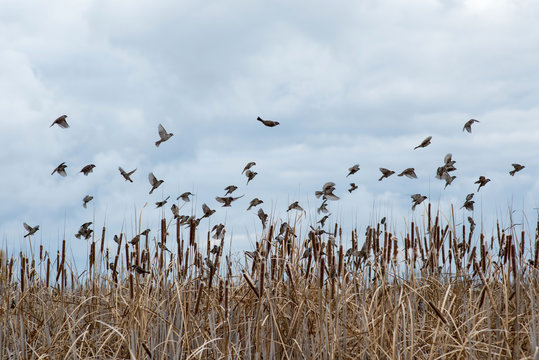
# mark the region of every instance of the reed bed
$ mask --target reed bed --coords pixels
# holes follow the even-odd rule
[[[298,226],[287,228],[278,239],[279,224],[270,225],[257,240],[255,248],[245,254],[225,253],[223,238],[217,247],[210,246],[210,234],[201,232],[193,222],[184,225],[175,219],[171,226],[162,218],[159,239],[144,237],[134,246],[128,245],[124,233],[116,248],[107,249],[107,228],[91,241],[88,257],[89,266],[83,274],[76,274],[66,254],[66,241],[54,256],[41,250],[32,259],[21,253],[16,256],[0,255],[0,359],[508,359],[537,359],[539,351],[539,221],[536,234],[500,229],[488,236],[433,213],[429,206],[425,224],[410,223],[405,233],[398,236],[388,230],[388,221],[374,223],[364,232],[355,230],[346,235],[336,223],[327,232],[311,231],[302,236]],[[178,250],[173,254],[152,244],[158,241]],[[134,264],[150,274],[131,270]]]

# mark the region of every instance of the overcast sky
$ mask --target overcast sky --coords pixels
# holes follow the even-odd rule
[[[341,200],[330,203],[331,219],[349,227],[364,228],[373,218],[390,217],[393,231],[404,232],[406,220],[423,218],[426,201],[412,213],[410,194],[426,194],[434,207],[449,216],[453,202],[458,222],[472,214],[477,222],[507,221],[510,205],[518,223],[526,216],[533,232],[539,199],[539,3],[535,1],[480,0],[307,2],[201,1],[39,1],[0,1],[0,170],[0,246],[14,252],[25,247],[23,222],[42,227],[33,239],[54,251],[66,232],[75,254],[85,254],[87,242],[73,237],[81,223],[95,220],[97,232],[106,223],[110,236],[124,228],[129,238],[135,234],[135,221],[142,209],[142,228],[150,227],[156,233],[162,210],[155,210],[155,202],[171,196],[164,213],[171,218],[170,206],[180,193],[191,190],[198,196],[180,212],[200,215],[202,202],[218,210],[210,219],[201,221],[201,230],[224,221],[237,249],[249,249],[262,229],[255,210],[245,211],[252,197],[262,198],[264,210],[285,221],[289,203],[297,200],[307,210],[305,226],[321,218],[315,212],[320,203],[313,195],[327,181],[335,182]],[[446,153],[453,153],[457,179],[446,189],[434,176]],[[459,210],[467,194],[478,190],[474,182],[482,174],[493,180],[477,193],[475,213]],[[239,185],[234,195],[246,195],[230,208],[220,208],[214,197],[223,195],[225,185]],[[378,183],[380,166],[399,172],[408,167],[415,167],[418,179],[393,176]],[[248,161],[255,161],[258,174],[248,186],[241,172]],[[166,182],[150,196],[147,176],[150,171]],[[158,123],[175,135],[156,149]],[[48,126],[61,114],[68,114],[69,129]],[[66,178],[49,174],[64,160],[68,165]],[[117,169],[136,170],[132,184],[124,181]],[[469,118],[479,119],[470,135],[461,129]],[[271,129],[256,121],[257,116],[281,122]],[[513,177],[507,174],[515,161],[527,167]],[[87,178],[78,172],[90,162],[97,166]],[[430,147],[412,150],[427,136],[433,136]],[[82,199],[87,193],[95,197],[86,210],[82,206]],[[359,162],[361,170],[346,179],[349,167]],[[349,182],[355,182],[360,188],[349,195]]]

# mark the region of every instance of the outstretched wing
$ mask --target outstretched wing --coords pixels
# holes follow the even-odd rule
[[[31,226],[24,222],[23,225],[26,230],[30,232],[31,230],[32,232],[33,228]]]
[[[158,132],[161,139],[165,138],[167,133],[163,126],[160,123],[158,127]]]
[[[150,172],[148,176],[149,181],[152,186],[157,183],[157,179],[156,178],[152,172]]]

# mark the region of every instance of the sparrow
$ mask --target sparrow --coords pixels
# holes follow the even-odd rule
[[[138,169],[135,169],[129,172],[124,171],[120,166],[119,168],[118,168],[122,176],[124,177],[125,181],[128,181],[133,182],[131,178],[129,177]]]
[[[231,194],[236,190],[237,190],[238,187],[234,185],[230,185],[228,186],[223,190],[226,190],[225,196],[229,194]]]
[[[161,124],[159,124],[158,129],[158,133],[161,139],[155,142],[156,147],[160,147],[158,146],[163,142],[167,141],[169,138],[173,136],[173,133],[167,133],[167,132]]]
[[[466,200],[467,201],[469,201],[473,199],[474,195],[474,193],[469,193],[468,195],[467,193]]]
[[[210,209],[205,203],[203,204],[202,205],[203,213],[204,213],[203,217],[200,219],[204,218],[208,218],[209,217],[217,211],[215,210]]]
[[[413,203],[412,210],[415,210],[415,207],[420,204],[428,197],[420,194],[413,194],[415,195],[411,195],[412,201]]]
[[[115,241],[119,246],[121,242],[121,238],[117,235],[115,234],[113,238],[114,242]]]
[[[472,217],[468,216],[468,221],[470,224],[470,232],[473,232],[475,228],[476,223],[474,221]]]
[[[35,226],[36,227],[31,227],[31,226],[24,222],[23,224],[24,228],[29,232],[23,237],[27,237],[34,234],[35,233],[39,230],[39,225]]]
[[[91,201],[93,198],[93,196],[87,195],[83,198],[83,207],[86,208],[87,208],[87,203]]]
[[[416,146],[414,149],[414,150],[418,148],[423,148],[427,146],[432,143],[431,142],[432,136],[429,136],[423,140],[420,145]]]
[[[395,173],[394,171],[386,169],[387,168],[380,168],[378,169],[382,172],[382,176],[378,179],[378,181],[382,181],[382,179],[387,178]]]
[[[218,225],[214,225],[211,232],[215,232],[215,234],[211,237],[214,239],[223,239],[226,232],[224,224],[216,224]]]
[[[157,179],[151,171],[148,176],[149,181],[152,187],[152,188],[149,193],[150,194],[152,194],[154,190],[158,188],[164,181],[165,180],[157,180]]]
[[[225,204],[221,207],[230,207],[232,202],[238,199],[243,197],[244,195],[237,197],[230,197],[232,196],[226,197],[216,197],[216,200],[220,203]]]
[[[485,186],[490,180],[484,176],[480,176],[479,179],[473,184],[479,184],[478,190],[476,191],[479,191],[481,187]]]
[[[359,187],[354,183],[350,183],[351,188],[347,190],[350,192],[348,193],[351,193]]]
[[[247,183],[248,184],[257,174],[257,172],[254,172],[250,170],[247,170],[245,173],[246,177],[248,178]]]
[[[171,207],[171,210],[173,214],[175,219],[180,217],[179,213],[179,209],[177,205],[175,204],[174,203]]]
[[[185,202],[190,202],[189,196],[195,195],[190,192],[184,192],[184,193],[178,196],[177,200],[181,199],[180,198]]]
[[[65,162],[63,162],[55,168],[51,174],[52,175],[56,172],[60,175],[64,177],[67,176],[65,169],[67,168],[67,165],[65,165]]]
[[[251,209],[253,207],[255,207],[263,203],[263,201],[255,197],[255,198],[250,201],[250,204],[248,208],[247,207],[247,211]]]
[[[327,214],[329,215],[326,215],[320,219],[317,223],[320,223],[323,228],[324,226],[326,221],[329,217],[332,214]]]
[[[242,174],[246,171],[250,169],[252,167],[256,165],[256,163],[254,162],[248,162],[244,168],[242,172]]]
[[[159,208],[163,206],[167,203],[167,201],[170,197],[169,195],[166,199],[155,203],[156,204],[156,208]]]
[[[306,248],[300,260],[307,258],[309,258],[311,256],[312,252],[312,248]]]
[[[415,173],[415,169],[413,168],[408,168],[404,170],[397,176],[405,176],[409,178],[416,179],[417,177],[417,175]]]
[[[321,212],[325,214],[326,214],[330,211],[327,208],[327,199],[324,199],[321,205],[317,210],[317,213],[320,214]]]
[[[270,127],[274,127],[280,124],[279,123],[279,122],[268,120],[264,120],[260,117],[257,117],[257,120],[263,123],[265,126]]]
[[[132,238],[129,242],[131,245],[136,245],[140,240],[140,234]]]
[[[86,176],[88,176],[89,173],[92,173],[95,166],[94,164],[91,164],[84,166],[80,172],[81,172]]]
[[[49,126],[51,127],[56,124],[57,125],[62,128],[69,128],[69,125],[66,120],[67,116],[68,115],[63,115],[54,120],[54,122]]]
[[[266,224],[268,219],[268,215],[266,214],[262,208],[259,208],[257,215],[259,218],[262,224],[264,229],[266,228]]]
[[[474,119],[470,119],[465,123],[462,131],[468,131],[466,132],[471,133],[472,131],[471,127],[473,123],[478,122],[479,122],[478,120]]]
[[[348,175],[347,176],[347,177],[354,174],[360,170],[359,164],[356,164],[354,165],[348,169],[349,171]]]
[[[283,222],[280,227],[279,231],[279,235],[286,235],[287,231],[290,234],[294,232],[292,227],[286,222]]]
[[[316,191],[315,194],[316,198],[320,198],[322,196],[323,199],[333,200],[337,200],[341,199],[332,192],[335,190],[335,183],[331,182],[328,182],[323,185],[322,191]]]
[[[512,176],[514,176],[516,172],[518,172],[525,168],[526,167],[517,163],[513,163],[512,165],[514,169],[515,170],[512,170],[508,173]]]
[[[164,251],[169,251],[167,252],[172,253],[166,246],[166,245],[161,242],[158,242],[157,244],[160,249]]]
[[[145,229],[143,232],[142,231],[140,235],[148,236],[151,230],[149,228]]]
[[[444,189],[453,182],[456,178],[456,176],[452,176],[448,174],[450,173],[444,172],[442,176],[446,183],[445,184]]]
[[[300,206],[298,201],[296,201],[289,205],[287,212],[291,210],[304,211],[304,209]]]
[[[472,200],[466,200],[461,209],[464,208],[467,210],[472,211],[474,210],[474,201]]]
[[[149,274],[150,274],[150,272],[135,264],[134,263],[131,267],[131,269],[135,271],[137,273],[142,275]]]
[[[75,233],[75,237],[79,239],[82,237],[87,240],[88,239],[90,238],[93,231],[92,229],[87,229],[89,228],[82,229],[82,227],[76,235]]]

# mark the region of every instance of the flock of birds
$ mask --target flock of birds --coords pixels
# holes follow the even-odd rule
[[[318,222],[323,227],[330,214],[327,208],[328,200],[333,201],[341,199],[334,194],[335,188],[335,183],[327,181],[320,190],[315,192],[316,199],[323,199],[317,210],[318,214],[325,214]],[[180,215],[180,209],[175,203],[170,207],[174,218],[179,219],[181,225],[197,226],[202,219],[211,217],[216,211],[204,203],[202,207],[202,216],[198,218],[194,216]],[[450,174],[457,169],[451,153],[444,157],[443,164],[436,170],[436,178],[445,181],[445,188],[455,180],[456,176]],[[239,187],[235,185],[229,185],[223,189],[227,192],[222,196],[218,196],[214,199],[225,207],[231,207],[232,203],[246,195],[236,196],[231,196]],[[244,166],[242,173],[247,178],[246,186],[256,177],[257,173],[252,170],[256,163],[251,161]],[[158,129],[159,138],[155,143],[156,147],[169,140],[174,134],[166,131],[160,123]],[[92,233],[91,222],[85,222],[80,228],[75,237],[89,239]],[[148,178],[151,187],[149,194],[153,193],[164,181],[150,172]],[[213,239],[224,239],[225,230],[223,224],[217,224],[212,229]],[[469,193],[461,207],[472,212],[474,208],[474,193]],[[50,127],[56,125],[61,128],[68,129],[69,125],[67,121],[67,115],[63,115],[54,120]],[[411,195],[413,210],[428,197],[419,193]],[[58,174],[63,177],[67,176],[66,163],[62,162],[52,171],[51,175]],[[126,181],[133,182],[131,177],[138,169],[126,171],[120,166],[118,168],[121,175]],[[407,168],[396,176],[405,176],[412,179],[418,178],[414,168]],[[268,219],[268,215],[259,207],[257,214],[265,230]],[[279,125],[278,121],[266,120],[257,116],[257,120],[267,127],[274,127]],[[87,176],[94,171],[96,164],[87,164],[79,172]],[[380,168],[381,176],[378,181],[388,178],[396,172],[385,168]],[[28,233],[24,237],[34,235],[39,229],[39,225],[33,227],[24,222],[24,226]],[[474,184],[478,184],[477,192],[491,180],[481,175]],[[472,124],[480,122],[475,119],[470,119],[464,124],[463,131],[472,132]],[[288,206],[287,212],[294,210],[299,211],[305,211],[296,200]],[[176,198],[187,203],[194,194],[185,191]],[[249,203],[248,211],[264,202],[255,196]],[[512,176],[526,167],[514,162],[513,169],[508,173]],[[428,136],[414,150],[426,147],[431,144],[432,136]],[[277,239],[291,229],[287,223],[282,223]],[[134,237],[129,243],[133,245],[137,244],[141,235],[147,235],[151,231],[147,229],[140,234]],[[348,169],[347,178],[360,170],[359,164],[355,164]],[[89,202],[93,200],[93,196],[86,194],[82,200],[85,208]],[[155,203],[157,208],[161,208],[166,204],[170,196],[165,199]],[[352,181],[348,190],[350,194],[359,187]],[[133,264],[133,270],[143,274],[147,271]],[[158,243],[159,248],[169,251],[164,244]],[[475,225],[473,218],[468,217],[471,227]],[[116,234],[113,239],[119,243],[120,239]],[[323,232],[320,228],[312,230],[316,232]],[[309,255],[304,253],[303,258]]]

